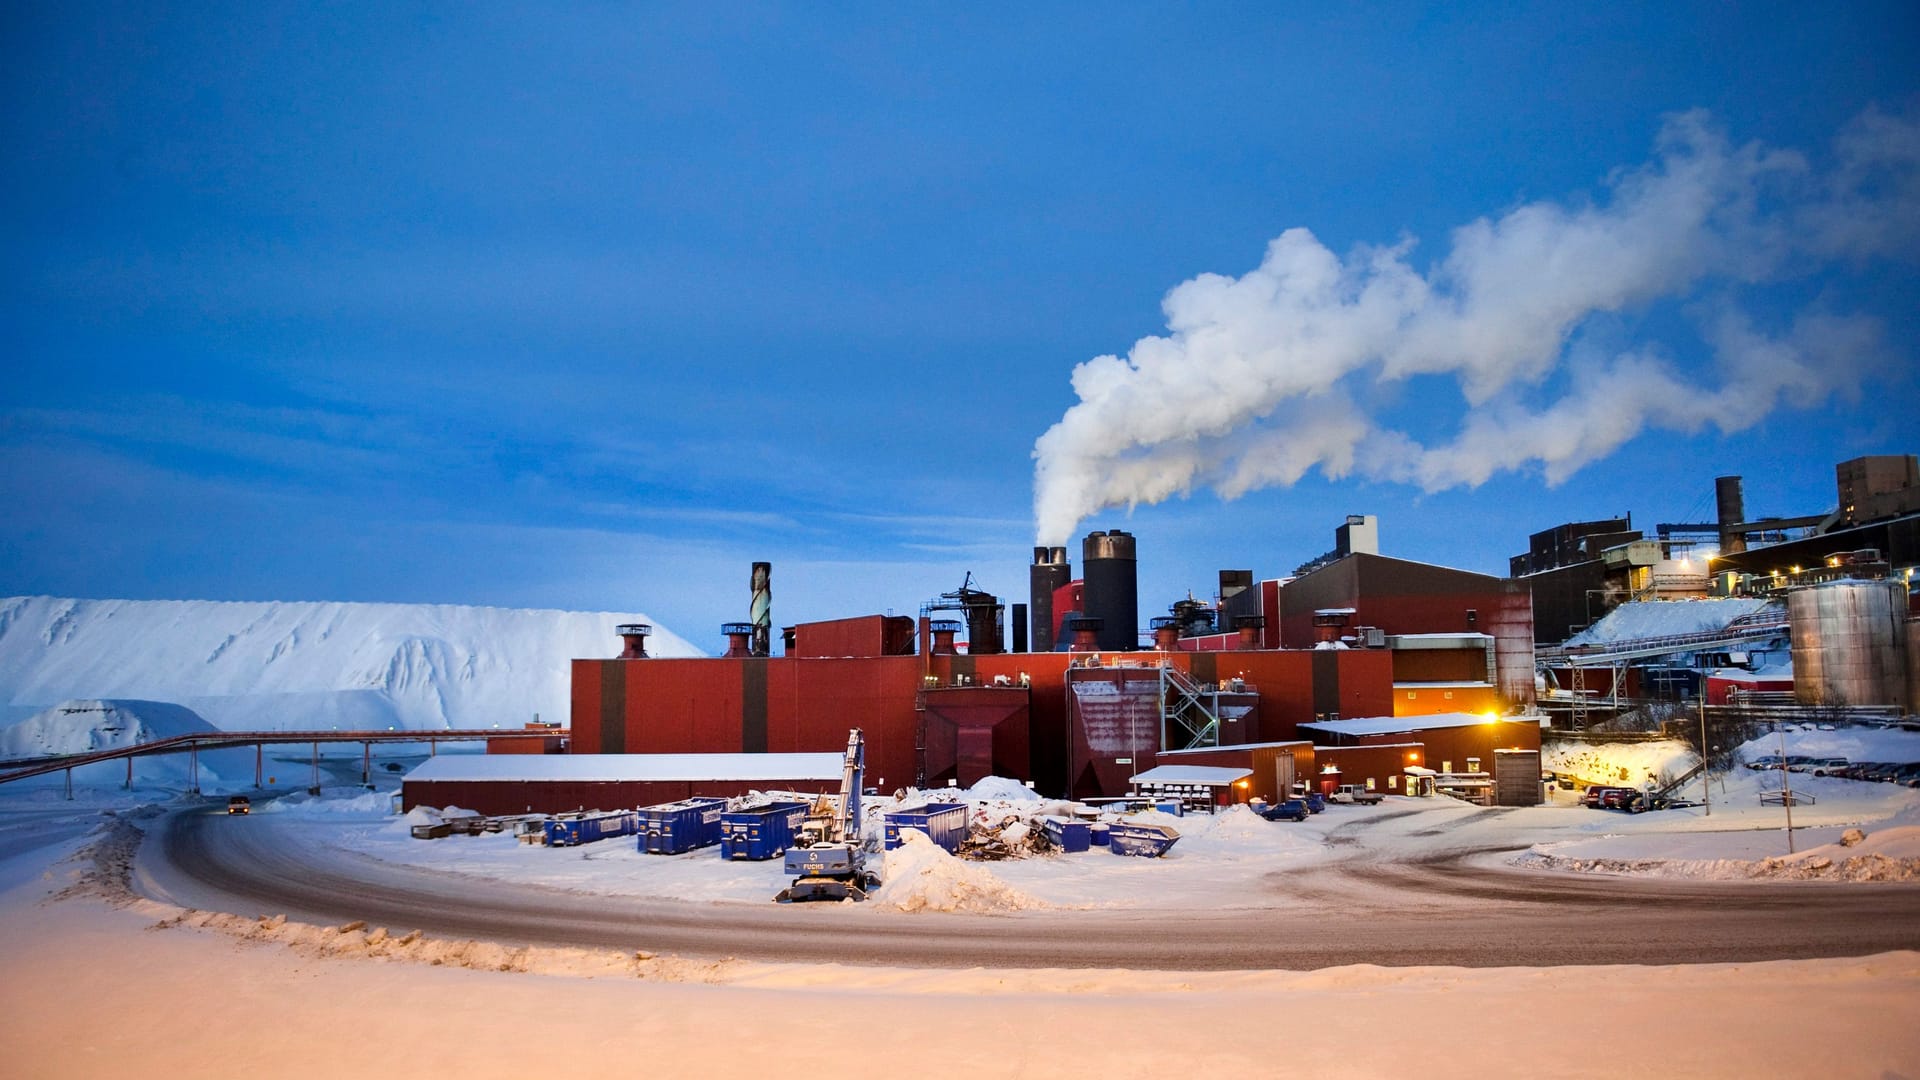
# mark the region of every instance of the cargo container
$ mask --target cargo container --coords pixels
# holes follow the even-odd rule
[[[649,853],[677,854],[718,843],[721,838],[721,819],[728,801],[722,798],[693,798],[644,808],[639,811],[640,818],[638,850]]]
[[[1091,823],[1061,816],[1047,816],[1040,819],[1044,833],[1053,843],[1067,853],[1087,852],[1091,845]]]
[[[721,858],[731,860],[765,860],[780,857],[793,844],[795,835],[808,814],[808,803],[795,801],[781,801],[753,808],[723,813],[721,817]]]
[[[950,853],[955,853],[968,834],[970,809],[965,803],[927,803],[885,813],[884,844],[886,851],[900,847],[902,833],[910,831],[921,832]]]
[[[550,819],[546,824],[547,845],[551,847],[574,846],[619,836],[632,835],[638,828],[638,815],[636,811],[618,811],[607,813],[597,812],[563,815]]]
[[[1179,838],[1179,833],[1170,826],[1125,822],[1111,823],[1108,832],[1108,844],[1114,854],[1147,857],[1158,857],[1164,855]]]

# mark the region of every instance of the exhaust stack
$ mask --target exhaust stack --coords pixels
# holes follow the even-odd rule
[[[752,564],[752,572],[750,582],[752,593],[750,612],[751,638],[751,655],[758,657],[770,656],[771,617],[770,613],[771,595],[770,579],[771,569],[770,562],[757,561]]]
[[[625,646],[618,659],[636,659],[647,658],[645,639],[651,632],[651,624],[639,623],[617,625],[616,632],[623,640]]]
[[[723,658],[738,658],[752,656],[750,641],[755,629],[754,624],[747,622],[729,622],[722,625],[722,631],[729,638],[729,647]]]
[[[1729,555],[1745,551],[1747,546],[1745,533],[1732,531],[1734,527],[1744,522],[1743,482],[1741,476],[1722,476],[1715,479],[1717,513],[1721,555]]]
[[[1049,652],[1054,650],[1056,617],[1053,602],[1054,592],[1069,583],[1071,570],[1065,547],[1036,546],[1030,574],[1030,646],[1033,652]]]

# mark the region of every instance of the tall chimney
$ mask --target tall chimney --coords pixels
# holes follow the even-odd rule
[[[770,612],[771,596],[770,578],[771,563],[757,560],[752,565],[752,572],[750,581],[752,596],[750,612],[751,634],[751,655],[761,657],[770,656],[771,616]]]
[[[1745,551],[1747,546],[1745,533],[1730,531],[1733,526],[1744,523],[1744,514],[1742,478],[1738,476],[1722,476],[1715,479],[1717,512],[1720,535],[1720,547],[1722,556]]]
[[[1137,579],[1134,537],[1121,529],[1107,532],[1093,531],[1083,540],[1084,605],[1086,614],[1102,621],[1099,637],[1100,648],[1111,651],[1139,650]]]
[[[1051,652],[1055,645],[1054,627],[1056,622],[1053,601],[1054,592],[1070,581],[1070,568],[1064,547],[1035,546],[1033,564],[1030,570],[1030,646],[1033,652]]]
[[[651,632],[651,625],[643,623],[617,625],[616,632],[623,640],[624,647],[619,659],[634,659],[647,658],[645,639]]]

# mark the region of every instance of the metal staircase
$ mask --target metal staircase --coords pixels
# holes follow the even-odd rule
[[[1216,708],[1207,703],[1211,695],[1185,673],[1169,665],[1159,667],[1160,677],[1161,746],[1163,750],[1184,750],[1217,746],[1219,742],[1220,720]]]

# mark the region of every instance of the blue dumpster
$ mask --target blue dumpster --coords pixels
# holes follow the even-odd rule
[[[596,812],[560,815],[548,820],[545,827],[546,841],[549,847],[575,846],[609,838],[633,834],[637,828],[638,814],[634,811],[619,811],[610,813]]]
[[[1109,848],[1117,855],[1156,857],[1164,855],[1179,838],[1178,832],[1169,826],[1128,822],[1118,822],[1111,825],[1109,831]]]
[[[1173,816],[1184,816],[1184,802],[1179,799],[1157,799],[1153,805],[1154,809]]]
[[[1110,823],[1097,821],[1089,824],[1088,828],[1089,834],[1089,842],[1091,847],[1108,847],[1110,842]]]
[[[724,798],[700,797],[643,808],[639,811],[638,850],[650,853],[677,854],[718,843],[721,837],[721,821],[727,802]]]
[[[765,860],[779,857],[793,844],[795,834],[807,816],[808,804],[804,802],[782,801],[748,809],[723,813],[720,820],[721,838],[721,858],[731,860]]]
[[[951,853],[957,852],[959,845],[968,835],[970,808],[964,803],[927,803],[885,813],[884,844],[886,851],[900,847],[902,832],[917,831],[925,834],[935,843]]]
[[[1041,820],[1042,829],[1050,841],[1067,853],[1087,852],[1091,845],[1091,823],[1061,816],[1045,816]]]

